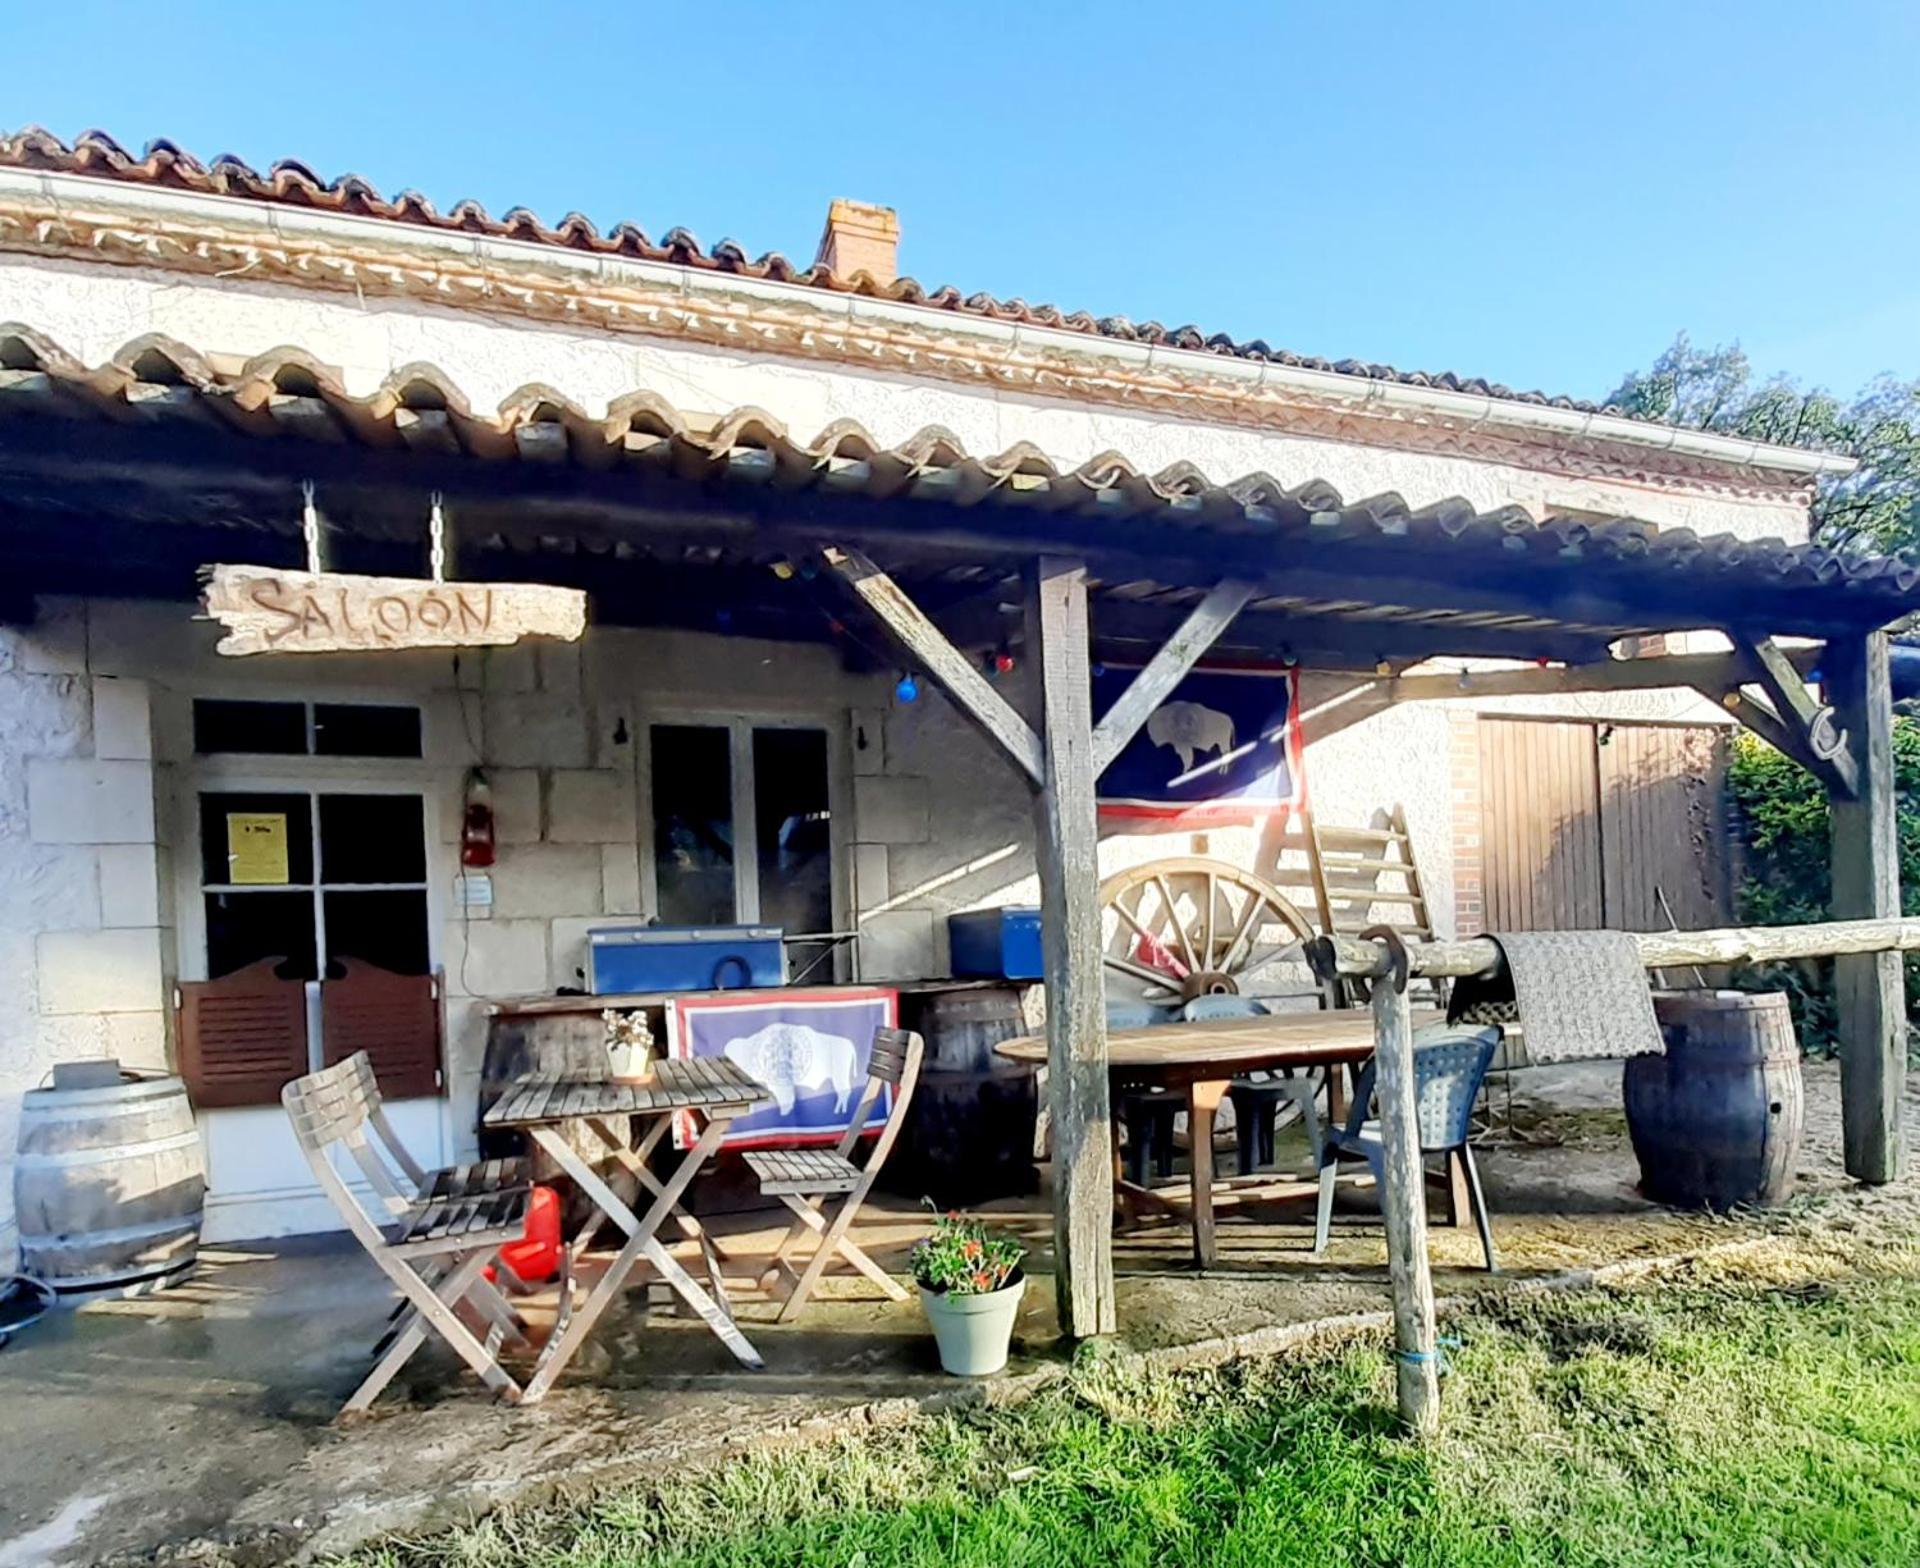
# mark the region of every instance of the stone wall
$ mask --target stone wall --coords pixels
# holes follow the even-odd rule
[[[488,998],[580,984],[593,925],[648,915],[652,890],[650,794],[643,746],[647,723],[740,715],[819,722],[831,735],[840,847],[839,910],[859,924],[862,976],[880,981],[946,972],[945,915],[962,909],[1036,900],[1030,793],[1009,764],[925,681],[915,703],[895,699],[892,675],[850,676],[832,650],[688,633],[593,629],[583,643],[479,652],[224,659],[211,652],[216,632],[183,604],[46,600],[35,627],[0,641],[0,1094],[0,1162],[10,1161],[19,1096],[59,1060],[106,1053],[155,1067],[164,1061],[171,981],[205,974],[196,925],[195,792],[276,772],[321,785],[330,777],[421,788],[428,798],[433,959],[446,973],[449,1089],[443,1142],[451,1155],[471,1145]],[[1326,822],[1363,824],[1381,807],[1405,805],[1442,930],[1456,908],[1449,712],[1481,706],[1468,699],[1391,710],[1313,746],[1306,767],[1316,810]],[[194,758],[190,739],[194,696],[413,702],[423,710],[422,760]],[[490,781],[498,839],[491,910],[467,913],[453,899],[464,782],[477,762]],[[1245,826],[1194,833],[1110,833],[1099,847],[1102,874],[1166,854],[1205,853],[1262,870],[1261,833]],[[1686,698],[1632,694],[1494,706],[1618,718],[1682,715]],[[1307,676],[1302,697],[1309,708],[1341,689],[1342,679]]]

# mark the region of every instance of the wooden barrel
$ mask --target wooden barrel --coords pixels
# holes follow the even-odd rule
[[[201,1141],[185,1086],[177,1077],[127,1079],[114,1064],[75,1064],[96,1069],[92,1074],[57,1070],[53,1087],[28,1091],[23,1098],[13,1184],[23,1270],[66,1295],[130,1291],[172,1282],[192,1267],[196,1257],[205,1187]]]
[[[902,993],[903,1022],[923,1035],[927,1048],[905,1129],[879,1180],[891,1190],[948,1208],[1034,1191],[1033,1137],[1037,1106],[1032,1068],[998,1056],[993,1049],[999,1042],[1028,1032],[1017,987],[990,986]]]
[[[1772,1204],[1784,1198],[1791,1184],[1804,1130],[1804,1105],[1799,1048],[1785,994],[1718,991],[1657,993],[1654,999],[1667,1054],[1629,1058],[1625,1065],[1624,1088],[1628,1126],[1642,1174],[1642,1190],[1655,1200],[1680,1206],[1724,1209],[1735,1204]]]

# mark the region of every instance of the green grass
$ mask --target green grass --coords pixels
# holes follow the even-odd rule
[[[1769,1268],[1767,1281],[1699,1276],[1638,1289],[1557,1294],[1492,1303],[1449,1326],[1463,1340],[1445,1383],[1445,1430],[1424,1448],[1394,1434],[1389,1371],[1378,1343],[1314,1361],[1267,1361],[1213,1372],[1144,1377],[1098,1359],[1020,1407],[933,1420],[828,1447],[754,1458],[579,1507],[504,1513],[452,1534],[382,1547],[361,1562],[574,1568],[814,1565],[1257,1565],[1725,1565],[1920,1563],[1920,1263],[1911,1249],[1863,1246],[1841,1261],[1831,1251]]]

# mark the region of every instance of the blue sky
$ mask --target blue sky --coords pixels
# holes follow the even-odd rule
[[[261,167],[281,156],[431,197],[638,223],[810,259],[829,198],[847,195],[900,209],[904,268],[923,281],[1236,334],[1305,352],[1476,374],[1555,392],[1598,396],[1686,328],[1698,341],[1742,340],[1756,364],[1848,392],[1877,371],[1920,376],[1920,3],[1642,3],[1153,5],[569,4],[71,4],[0,7],[0,125],[43,124],[66,137],[97,126],[132,146],[165,135],[205,157],[230,151]]]

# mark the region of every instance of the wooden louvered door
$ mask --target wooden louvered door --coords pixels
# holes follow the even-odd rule
[[[308,1071],[308,1041],[304,982],[298,978],[282,978],[277,972],[283,961],[269,957],[214,981],[183,982],[176,988],[177,1036],[182,1076],[195,1106],[208,1109],[277,1103],[281,1086]]]
[[[321,984],[322,1053],[325,1065],[333,1065],[364,1049],[384,1099],[434,1096],[441,1088],[441,1003],[437,976],[397,974],[357,960],[341,960],[341,974]]]
[[[182,1054],[208,1089],[196,1102],[209,1108],[276,1104],[285,1082],[363,1047],[370,1052],[383,1093],[393,1099],[438,1095],[440,1087],[441,997],[431,966],[425,801],[419,789],[333,782],[317,787],[293,775],[203,790],[196,798],[201,868],[198,924],[209,980],[181,987]],[[261,964],[280,977],[272,1010],[261,1001]],[[318,983],[318,1014],[310,1032],[307,995]],[[262,1034],[270,1010],[281,1032],[269,1042]]]
[[[1605,924],[1602,892],[1599,793],[1593,734],[1586,725],[1482,718],[1479,725],[1482,840],[1487,927],[1492,930],[1598,929]]]
[[[1724,923],[1728,913],[1724,802],[1724,736],[1711,727],[1510,719],[1481,716],[1478,725],[1485,926],[1487,930],[1628,929],[1702,928]]]
[[[1624,930],[1707,929],[1733,924],[1724,786],[1728,744],[1726,731],[1704,726],[1611,725],[1595,727],[1601,795],[1603,893],[1608,926]]]

